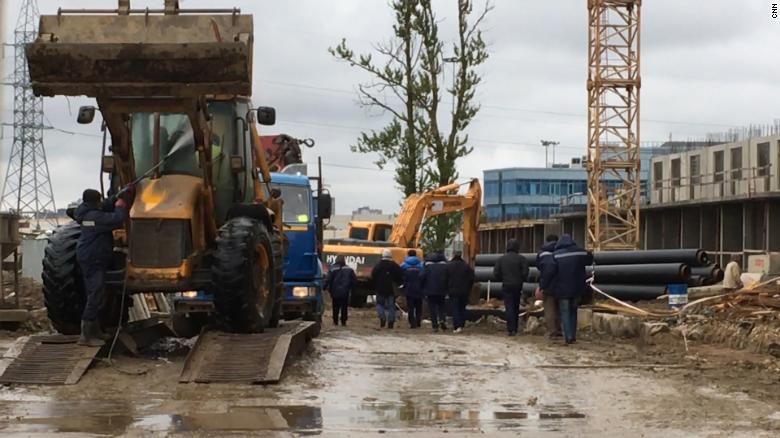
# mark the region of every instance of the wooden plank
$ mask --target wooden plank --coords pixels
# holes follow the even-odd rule
[[[292,334],[284,334],[279,337],[269,360],[265,378],[258,381],[258,383],[276,383],[280,381],[282,372],[284,368],[293,336]]]
[[[81,356],[76,363],[68,377],[65,380],[64,384],[69,385],[76,384],[84,374],[93,361],[95,357],[99,352],[101,347],[95,347],[79,346],[78,348],[82,351]]]
[[[194,374],[196,370],[200,369],[204,358],[204,349],[202,344],[212,341],[215,336],[215,332],[206,332],[204,329],[199,336],[190,353],[187,357],[179,380],[180,383],[188,383],[193,382],[196,376]]]
[[[4,353],[0,361],[0,376],[2,376],[7,368],[19,355],[21,353],[31,337],[29,336],[22,336],[15,341]]]
[[[29,311],[25,309],[0,309],[0,322],[23,322],[29,320]]]

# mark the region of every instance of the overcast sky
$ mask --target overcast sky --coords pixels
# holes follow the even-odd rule
[[[377,171],[372,164],[375,157],[351,153],[349,148],[361,130],[383,127],[387,116],[367,112],[356,105],[355,85],[369,78],[333,59],[326,49],[345,38],[356,51],[369,51],[372,43],[390,37],[392,16],[386,0],[288,0],[215,1],[185,0],[182,7],[236,6],[255,16],[254,104],[277,107],[277,126],[263,129],[266,134],[283,132],[300,138],[311,137],[317,141],[316,148],[305,151],[305,159],[314,162],[319,154],[324,159],[324,176],[337,200],[337,213],[348,213],[362,205],[396,212],[400,199],[389,170]],[[780,19],[771,18],[771,2],[763,0],[650,0],[642,3],[642,39],[641,140],[692,139],[752,123],[769,123],[778,117],[780,65]],[[484,169],[514,166],[543,166],[545,158],[539,139],[560,141],[556,156],[558,163],[586,153],[587,1],[498,0],[484,27],[491,57],[483,67],[484,81],[477,94],[483,108],[469,131],[474,153],[458,165],[461,177],[481,177]],[[52,126],[93,135],[70,135],[47,130],[45,142],[57,205],[62,206],[77,198],[85,187],[97,185],[100,149],[97,123],[86,127],[75,124],[75,112],[87,99],[45,99],[45,113]],[[39,0],[41,13],[55,13],[58,7],[106,7],[108,0]],[[436,0],[442,30],[451,36],[456,17],[455,0]],[[18,12],[20,0],[0,0],[9,2],[5,20],[8,39]],[[5,86],[5,104],[0,116],[3,122],[11,122],[11,93]],[[5,174],[11,130],[6,128],[0,173]],[[133,7],[159,6],[163,2],[132,0]],[[11,53],[6,49],[6,73],[10,71]]]

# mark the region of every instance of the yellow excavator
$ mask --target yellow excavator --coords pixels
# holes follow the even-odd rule
[[[270,175],[256,124],[271,125],[275,120],[274,108],[252,107],[253,18],[237,9],[181,10],[177,0],[165,0],[162,9],[132,9],[129,0],[119,0],[117,9],[60,9],[56,15],[42,15],[37,39],[25,48],[34,93],[43,96],[86,96],[96,99],[105,132],[102,157],[97,146],[93,161],[101,161],[103,174],[96,175],[95,183],[108,180],[105,197],[118,196],[129,183],[135,183],[136,193],[125,227],[114,232],[114,252],[106,278],[107,298],[100,317],[103,327],[117,326],[129,294],[147,292],[213,296],[217,316],[227,330],[237,332],[257,332],[278,323],[282,294],[282,201],[272,195]],[[59,333],[76,334],[86,297],[75,252],[81,226],[75,222],[59,228],[50,238],[43,262],[43,291],[49,318]],[[78,123],[91,123],[98,109],[84,106],[79,112]]]
[[[415,249],[422,259],[423,255],[420,245],[422,226],[431,217],[459,212],[463,214],[462,230],[464,259],[473,266],[478,249],[478,231],[480,216],[482,190],[478,179],[473,179],[465,184],[453,183],[430,191],[411,195],[406,199],[400,212],[394,223],[367,221],[354,221],[349,223],[347,232],[349,237],[342,239],[330,239],[325,241],[323,252],[325,266],[334,263],[337,256],[344,256],[348,265],[354,269],[358,278],[358,287],[350,299],[350,306],[361,307],[365,305],[367,297],[370,293],[370,276],[372,268],[381,257],[384,250],[390,250],[394,261],[401,264],[410,249]],[[464,193],[459,193],[463,185],[468,186]]]

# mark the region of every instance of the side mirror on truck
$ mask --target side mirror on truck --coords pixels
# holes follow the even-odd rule
[[[332,215],[332,196],[328,193],[321,193],[317,200],[317,215],[319,219],[330,219]]]
[[[79,110],[77,118],[77,123],[82,124],[89,124],[93,122],[95,115],[96,108],[93,106],[81,106]]]
[[[268,126],[271,126],[275,124],[276,118],[275,108],[271,107],[259,107],[255,110],[256,112],[257,124]]]

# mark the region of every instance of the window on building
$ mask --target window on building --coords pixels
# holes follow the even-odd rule
[[[714,182],[722,182],[724,179],[724,151],[715,151],[713,155],[714,161]]]
[[[730,149],[731,167],[731,180],[742,180],[742,147]]]
[[[672,187],[679,187],[681,184],[681,159],[677,158],[671,160],[671,183]]]
[[[700,184],[701,180],[700,157],[699,155],[692,155],[689,159],[689,169],[690,181],[691,185],[696,185]]]
[[[653,164],[653,173],[654,189],[663,189],[663,163],[659,161]]]
[[[487,181],[485,185],[485,196],[488,197],[497,197],[499,194],[500,187],[500,183],[497,181]]]
[[[757,176],[768,176],[770,173],[770,152],[769,148],[770,144],[768,143],[761,143],[757,145]]]

